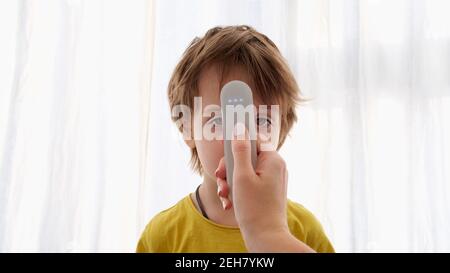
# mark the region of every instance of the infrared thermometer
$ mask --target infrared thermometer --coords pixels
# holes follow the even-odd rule
[[[229,82],[223,86],[220,96],[221,102],[222,121],[224,145],[224,157],[226,169],[226,178],[230,191],[229,199],[232,199],[234,162],[231,144],[231,140],[235,139],[234,134],[234,128],[238,122],[245,125],[249,134],[251,146],[251,159],[253,168],[255,168],[257,155],[256,146],[256,122],[255,107],[253,104],[253,100],[251,88],[244,82],[235,80]]]

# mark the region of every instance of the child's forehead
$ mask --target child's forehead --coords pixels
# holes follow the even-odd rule
[[[220,91],[224,85],[230,81],[235,80],[239,80],[244,82],[248,84],[252,90],[254,103],[257,106],[263,103],[258,91],[254,85],[252,80],[245,68],[236,65],[228,69],[226,73],[223,73],[220,68],[216,65],[209,65],[202,70],[199,77],[198,86],[199,90],[198,95],[202,97],[202,105],[213,104],[220,104]]]

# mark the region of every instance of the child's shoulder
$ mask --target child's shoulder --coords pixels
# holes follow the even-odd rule
[[[311,211],[310,211],[302,205],[294,201],[288,200],[287,209],[288,223],[291,233],[299,239],[303,241],[318,252],[334,252],[333,246],[327,237],[323,228],[320,222]]]
[[[321,225],[320,224],[320,223],[317,219],[314,214],[302,205],[301,204],[288,199],[287,207],[288,219],[289,220],[294,221],[298,224],[299,224],[304,228],[310,229],[314,229]]]
[[[162,226],[166,228],[172,223],[182,220],[182,219],[184,215],[185,217],[189,199],[186,199],[191,197],[187,196],[180,200],[175,204],[168,208],[159,212],[152,218],[147,226],[151,226],[155,227]]]
[[[139,252],[170,252],[169,238],[173,235],[173,231],[179,229],[179,226],[183,224],[183,218],[186,218],[187,201],[188,196],[179,201],[174,205],[158,213],[149,221],[141,235],[137,250]]]

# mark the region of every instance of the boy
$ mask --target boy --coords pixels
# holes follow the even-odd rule
[[[252,90],[254,103],[257,110],[259,105],[279,105],[279,123],[273,123],[270,116],[263,113],[257,113],[256,126],[267,126],[273,135],[277,135],[277,150],[281,147],[290,129],[297,118],[295,108],[301,101],[299,88],[283,57],[273,42],[266,36],[247,26],[231,26],[222,28],[218,27],[209,30],[202,39],[196,38],[187,49],[175,69],[168,86],[168,93],[171,109],[178,105],[186,105],[194,111],[194,97],[201,97],[201,105],[203,109],[212,105],[220,105],[220,91],[223,85],[233,80],[239,80],[248,84]],[[184,138],[191,151],[191,164],[194,170],[203,176],[203,181],[194,193],[190,194],[170,208],[156,215],[146,227],[138,243],[137,252],[247,252],[231,203],[222,192],[218,192],[217,170],[220,162],[223,163],[223,141],[215,139]],[[286,213],[289,230],[295,237],[317,252],[335,252],[317,219],[301,205],[288,200]],[[222,127],[220,114],[202,118],[200,124],[193,122],[194,126],[183,124],[183,130],[191,132],[196,130],[196,126],[209,126],[217,133],[221,134]],[[174,115],[173,119],[176,123],[182,117]]]

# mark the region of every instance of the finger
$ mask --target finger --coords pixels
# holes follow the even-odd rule
[[[232,150],[234,161],[234,174],[245,173],[254,173],[254,172],[251,160],[251,143],[249,137],[248,131],[245,126],[245,125],[241,123],[237,123],[234,129],[234,137],[231,141]]]
[[[267,169],[268,165],[270,166],[270,164],[266,163],[270,160],[271,154],[272,152],[263,151],[259,151],[257,158],[255,170],[255,172],[258,176],[259,175],[264,171]]]
[[[221,197],[228,197],[229,193],[229,188],[228,183],[224,180],[220,178],[217,179],[218,191],[218,195]]]
[[[225,161],[224,157],[222,157],[215,172],[215,175],[217,178],[226,179],[226,170]]]
[[[261,151],[258,156],[256,167],[258,169],[262,168],[265,172],[270,173],[274,171],[276,171],[280,169],[285,169],[285,163],[283,159],[279,154],[278,152],[274,151]]]
[[[221,199],[223,209],[226,210],[230,209],[232,206],[231,202],[230,200],[226,198],[220,197],[220,201]]]

